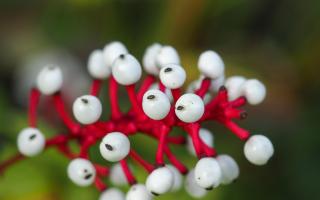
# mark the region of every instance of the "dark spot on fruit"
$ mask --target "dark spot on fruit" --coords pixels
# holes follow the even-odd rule
[[[146,98],[150,100],[155,99],[155,95],[150,95]]]
[[[105,144],[105,146],[109,151],[113,151],[113,147],[111,145],[107,144]]]
[[[164,72],[167,73],[172,71],[172,68],[169,67],[165,69]]]

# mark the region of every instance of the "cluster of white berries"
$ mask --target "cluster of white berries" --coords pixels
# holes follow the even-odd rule
[[[224,63],[220,56],[214,51],[206,51],[200,55],[198,62],[198,68],[201,73],[200,78],[189,85],[187,92],[173,101],[172,91],[182,87],[186,80],[186,73],[180,62],[180,58],[176,50],[170,46],[166,46],[156,43],[147,48],[143,57],[143,67],[147,74],[159,77],[160,82],[150,87],[148,91],[144,93],[142,100],[142,108],[145,115],[154,120],[164,120],[168,115],[172,107],[177,118],[185,123],[193,123],[198,121],[203,117],[206,105],[219,88],[224,85],[228,92],[229,102],[243,96],[252,105],[257,105],[265,99],[266,93],[266,87],[257,79],[247,79],[241,76],[233,76],[225,79],[225,70]],[[127,48],[121,42],[113,42],[108,44],[101,50],[94,50],[89,57],[88,66],[88,71],[93,78],[101,80],[108,78],[112,75],[118,84],[128,86],[137,83],[142,75],[142,68],[138,60],[128,52]],[[229,184],[239,177],[239,167],[233,158],[228,155],[220,155],[216,157],[202,157],[195,166],[186,176],[185,187],[189,194],[196,198],[204,196],[208,190],[217,187],[221,184]],[[183,178],[179,171],[174,166],[166,165],[154,169],[147,178],[145,184],[133,184],[125,196],[119,189],[110,188],[101,194],[100,200],[150,200],[155,196],[180,189]],[[105,160],[115,163],[111,170],[111,182],[115,185],[120,185],[128,183],[118,162],[127,157],[130,151],[130,141],[124,133],[118,132],[106,133],[100,144],[100,154]],[[102,113],[102,105],[99,99],[93,95],[83,95],[75,100],[73,106],[73,115],[80,124],[89,125],[98,121]],[[246,142],[244,146],[244,154],[251,163],[258,165],[266,164],[273,154],[273,146],[269,139],[262,135],[253,135]],[[19,151],[26,156],[35,156],[44,150],[46,143],[44,135],[36,128],[29,127],[20,132],[17,142]],[[88,159],[76,158],[71,161],[67,170],[69,178],[79,186],[87,186],[93,183],[97,173],[95,167]],[[61,90],[63,79],[59,66],[49,65],[40,72],[36,83],[40,92],[45,95],[53,95]],[[210,131],[201,128],[199,132],[200,139],[209,147],[214,147],[214,136]],[[211,78],[211,83],[208,93],[202,98],[193,92],[200,88],[201,83],[204,78]],[[189,136],[187,143],[187,147],[191,154],[196,155],[192,140]],[[163,92],[159,89],[161,83],[167,91]]]

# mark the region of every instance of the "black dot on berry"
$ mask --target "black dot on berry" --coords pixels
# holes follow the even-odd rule
[[[81,100],[84,104],[88,104],[89,100],[84,98],[81,99]]]
[[[122,59],[126,58],[125,57],[124,53],[123,55],[122,53],[119,57]]]
[[[175,109],[179,110],[183,110],[184,108],[184,106],[179,106]]]
[[[110,150],[108,151],[113,151],[114,148],[110,145],[109,144],[105,144],[106,149]]]
[[[151,191],[151,195],[152,194],[155,196],[159,196],[159,194],[155,192]]]
[[[172,71],[172,68],[169,67],[165,69],[164,72],[167,73]]]
[[[150,95],[146,98],[150,100],[151,100],[155,99],[155,95]]]
[[[29,140],[34,140],[35,139],[37,135],[36,134],[32,134],[31,136],[30,134]]]

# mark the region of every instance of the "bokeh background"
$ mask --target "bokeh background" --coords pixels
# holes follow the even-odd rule
[[[214,123],[205,124],[215,133],[215,144],[219,152],[231,154],[239,163],[241,170],[240,179],[232,185],[220,187],[209,193],[205,199],[234,200],[247,199],[320,199],[319,189],[320,149],[319,121],[320,83],[320,1],[314,0],[170,0],[146,0],[142,1],[130,0],[67,0],[63,1],[51,0],[46,1],[32,0],[25,1],[13,0],[0,0],[0,162],[16,152],[15,139],[20,129],[27,125],[26,114],[27,88],[31,86],[38,70],[46,63],[57,63],[63,67],[68,80],[64,89],[70,94],[70,99],[87,91],[90,80],[86,73],[87,57],[94,48],[101,48],[111,40],[119,40],[125,43],[131,53],[141,60],[145,47],[155,41],[175,46],[181,55],[182,62],[188,73],[188,82],[199,76],[196,66],[198,56],[203,50],[212,49],[220,53],[226,64],[227,76],[240,74],[249,78],[256,77],[262,80],[268,88],[268,96],[264,103],[256,107],[247,107],[249,114],[248,120],[239,123],[254,133],[266,134],[273,141],[275,148],[275,155],[268,165],[261,167],[254,166],[247,162],[242,152],[243,144],[225,129]],[[54,150],[50,150],[41,155],[17,164],[0,177],[0,200],[86,200],[97,199],[99,193],[93,188],[78,188],[67,179],[66,168],[68,161]],[[154,141],[139,136],[134,138],[134,147],[152,162],[156,144]],[[44,115],[41,125],[42,130],[49,136],[63,129],[58,123],[50,124]],[[156,199],[168,200],[173,199],[192,199],[183,190],[176,193],[162,196]],[[180,147],[175,150],[180,158],[191,167],[195,161]],[[145,175],[139,168],[134,168],[141,181]],[[98,150],[92,149],[92,155],[99,160]],[[128,104],[124,95],[121,104],[126,108]]]

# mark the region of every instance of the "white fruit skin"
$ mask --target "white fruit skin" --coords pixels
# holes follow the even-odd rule
[[[201,54],[198,61],[198,67],[200,71],[203,75],[212,79],[214,79],[218,78],[224,74],[224,64],[221,58],[216,52],[209,50],[210,51],[206,51]]]
[[[232,101],[242,96],[242,85],[245,83],[246,79],[244,77],[240,76],[232,76],[227,79],[225,83],[225,87],[227,88],[228,93],[228,97],[229,101]]]
[[[111,183],[118,186],[122,186],[127,184],[128,183],[124,173],[120,164],[118,163],[116,164],[111,167],[110,174],[110,179]]]
[[[110,133],[109,133],[103,138],[101,143],[100,144],[100,152],[103,158],[111,162],[117,162],[125,158],[128,154],[130,150],[130,142],[126,135],[120,132],[112,132]],[[112,151],[108,150],[105,146],[105,144],[107,144],[111,145],[113,149]]]
[[[159,194],[157,195],[163,194],[170,191],[172,188],[174,182],[174,178],[172,173],[171,170],[166,167],[160,167],[151,172],[147,178],[146,182],[146,186],[149,192]]]
[[[175,112],[177,117],[182,121],[188,123],[190,123],[198,121],[202,116],[204,112],[204,103],[201,98],[197,95],[189,93],[182,95],[177,101],[175,105]],[[182,110],[177,110],[178,106],[184,106],[184,109]]]
[[[216,157],[216,159],[218,162],[221,169],[222,174],[221,183],[225,185],[232,183],[235,180],[239,177],[239,167],[235,160],[231,157],[228,155],[220,155]]]
[[[109,43],[104,47],[103,51],[104,61],[107,67],[111,68],[112,65],[115,60],[116,59],[122,54],[127,54],[128,52],[127,48],[122,43],[118,41],[114,41],[114,42]]]
[[[242,93],[246,98],[249,104],[253,105],[257,105],[261,103],[262,103],[266,96],[266,89],[263,83],[255,79],[249,79],[243,84],[241,89],[242,91]]]
[[[110,188],[101,193],[100,198],[99,196],[99,200],[125,200],[125,196],[123,192],[116,188]]]
[[[26,156],[30,157],[35,156],[41,153],[45,147],[45,138],[43,134],[37,128],[33,128],[29,127],[22,130],[20,132],[17,139],[17,144],[19,152],[23,155]],[[28,139],[34,134],[37,136],[32,140]]]
[[[159,90],[148,90],[144,95],[142,104],[143,110],[146,115],[152,119],[156,120],[160,120],[165,118],[168,114],[171,106],[170,101],[166,94],[165,94]],[[148,99],[148,95],[149,97],[150,95],[154,95],[156,97],[153,99]]]
[[[173,175],[173,183],[171,191],[175,192],[176,191],[180,190],[182,185],[182,179],[183,179],[181,174],[178,170],[177,168],[172,165],[166,165],[166,167],[170,169]]]
[[[215,79],[212,79],[211,82],[211,87],[208,89],[212,92],[216,92],[214,93],[218,92],[221,87],[222,86],[224,85],[225,77],[224,75],[223,75]]]
[[[160,71],[160,79],[163,84],[164,85],[168,88],[172,89],[176,89],[182,87],[186,79],[186,73],[184,69],[180,65],[174,64],[166,64]],[[165,72],[165,71],[167,68],[171,68],[173,70],[169,72]]]
[[[53,65],[48,65],[42,69],[38,75],[37,80],[37,87],[43,95],[51,95],[57,92],[61,89],[63,82],[63,76],[60,67]]]
[[[141,77],[142,73],[141,66],[137,59],[130,54],[126,54],[125,53],[124,58],[118,57],[115,61],[112,66],[112,74],[115,79],[119,84],[124,85],[130,85],[135,83],[138,82]]]
[[[69,163],[67,171],[68,175],[72,182],[79,186],[81,186],[83,187],[91,185],[94,181],[96,175],[96,171],[92,163],[86,159],[76,158]],[[85,176],[88,174],[92,174],[91,178],[89,179],[85,179]],[[87,169],[87,173],[83,172]]]
[[[209,130],[202,128],[199,131],[199,135],[203,142],[209,146],[209,147],[213,147],[214,145],[214,139],[213,132],[212,134]],[[196,156],[196,155],[192,140],[190,136],[188,136],[187,141],[187,148],[188,150],[191,155]]]
[[[150,194],[145,185],[141,184],[136,184],[132,186],[131,187],[127,193],[126,196],[126,200],[152,200],[153,198],[154,197]]]
[[[91,124],[95,122],[100,118],[102,111],[102,106],[100,101],[97,97],[90,95],[83,95],[85,96],[78,97],[75,101],[73,105],[73,113],[76,119],[82,124]],[[84,103],[83,100],[83,99],[88,101],[88,103]]]
[[[146,72],[153,75],[157,76],[159,73],[159,69],[156,64],[156,57],[160,51],[162,47],[159,43],[155,43],[153,44],[147,48],[144,54],[143,59],[143,66]]]
[[[201,158],[197,163],[195,169],[195,180],[198,185],[203,188],[208,188],[215,187],[219,186],[221,179],[222,174],[221,169],[216,159],[214,158]]]
[[[173,100],[173,96],[171,90],[167,88],[165,88],[165,93],[169,99],[171,103]],[[159,87],[159,83],[154,83],[150,86],[149,90],[155,89],[159,89],[157,90],[161,89]]]
[[[90,55],[88,61],[88,69],[89,73],[93,78],[98,79],[105,79],[109,77],[111,73],[111,68],[106,65],[104,59],[102,50],[94,50]]]
[[[266,137],[262,135],[252,135],[246,142],[244,148],[244,153],[249,162],[256,165],[265,165],[272,156],[273,156],[274,152],[274,148],[270,140]]]
[[[176,49],[171,46],[163,46],[160,50],[157,56],[156,57],[156,64],[159,69],[163,68],[165,64],[180,64],[180,58]]]
[[[203,188],[198,185],[195,181],[194,169],[190,171],[189,172],[186,177],[185,182],[185,189],[189,195],[190,195],[194,198],[200,198],[204,197],[207,193],[207,191]]]

